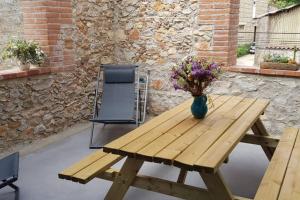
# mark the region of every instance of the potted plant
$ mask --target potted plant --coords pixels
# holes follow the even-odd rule
[[[221,74],[221,69],[219,65],[206,59],[202,59],[190,56],[186,58],[177,66],[173,67],[171,76],[171,80],[176,91],[178,89],[190,92],[194,98],[193,105],[192,103],[191,109],[192,113],[195,118],[200,119],[204,118],[208,110],[207,105],[207,97],[204,92],[205,88],[209,86],[212,82],[218,79],[220,72]]]
[[[18,60],[18,64],[20,68],[20,70],[28,70],[30,69],[30,65],[38,65],[38,66],[42,65],[45,61],[46,57],[45,53],[44,53],[36,42],[28,41],[20,39],[11,39],[5,47],[2,52],[2,58],[3,60],[15,58]]]
[[[296,63],[295,58],[295,53],[293,59],[290,59],[289,57],[277,54],[268,54],[264,56],[263,60],[264,61],[260,63],[260,68],[264,69],[268,69],[287,70],[293,70],[295,71],[299,69],[299,64]]]

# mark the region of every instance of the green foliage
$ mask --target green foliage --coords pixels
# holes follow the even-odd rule
[[[264,56],[264,62],[268,62],[283,63],[289,63],[289,59],[290,61],[289,57],[277,54],[268,54]]]
[[[243,45],[239,45],[237,51],[237,57],[241,57],[250,53],[250,50],[251,44],[241,44]]]
[[[279,8],[283,8],[294,4],[299,4],[300,2],[300,0],[270,0],[270,3],[275,6]]]
[[[37,65],[41,65],[45,62],[46,56],[37,43],[20,39],[10,39],[7,44],[3,50],[1,54],[2,59],[4,60],[13,58],[17,58],[20,62],[24,64],[29,63]]]

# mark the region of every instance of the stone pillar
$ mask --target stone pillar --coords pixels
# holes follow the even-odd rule
[[[47,53],[49,60],[49,67],[69,67],[74,66],[74,53],[72,35],[73,28],[72,17],[72,5],[71,0],[42,0],[38,1],[34,0],[21,0],[21,5],[23,13],[24,29],[24,34],[26,39],[30,40],[34,40],[38,42],[42,46],[43,50]]]
[[[213,43],[211,48],[207,50],[199,52],[199,55],[203,57],[211,57],[215,60],[223,63],[227,66],[231,66],[236,64],[236,55],[238,35],[239,11],[239,0],[199,0],[200,4],[200,11],[199,20],[201,24],[210,24],[214,26],[214,30]]]

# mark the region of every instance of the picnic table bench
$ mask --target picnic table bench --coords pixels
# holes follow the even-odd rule
[[[300,200],[300,129],[294,128],[287,128],[284,132],[277,147],[272,159],[263,178],[259,188],[255,197],[255,200]]]
[[[141,188],[185,199],[208,199],[217,200],[248,199],[233,195],[226,185],[219,170],[220,166],[226,161],[229,155],[239,142],[261,145],[270,162],[269,166],[254,199],[261,200],[286,199],[298,199],[299,187],[293,187],[299,185],[299,171],[297,176],[292,176],[296,169],[300,169],[297,157],[299,157],[300,134],[298,129],[291,128],[286,130],[281,139],[269,136],[260,118],[269,104],[268,100],[228,96],[212,95],[213,104],[204,120],[194,119],[190,111],[191,99],[168,111],[154,118],[136,129],[104,146],[102,150],[96,151],[84,159],[68,168],[59,174],[59,178],[66,179],[84,184],[95,178],[99,178],[114,181],[105,199],[112,200],[122,199],[130,186]],[[177,182],[137,174],[142,165],[146,161],[176,166],[181,169]],[[184,183],[188,171],[198,171],[205,183],[208,189],[191,186]],[[127,158],[120,171],[110,168],[116,163],[123,158]],[[254,134],[246,134],[250,127]],[[289,195],[294,195],[296,198],[284,198]]]

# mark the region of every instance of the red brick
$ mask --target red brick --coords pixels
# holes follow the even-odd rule
[[[21,5],[23,10],[24,24],[24,32],[25,38],[32,40],[38,41],[48,56],[49,62],[51,67],[56,66],[63,67],[64,61],[66,66],[70,66],[74,64],[74,54],[72,41],[66,41],[66,44],[61,47],[59,41],[63,30],[61,30],[62,25],[71,24],[73,23],[72,18],[72,5],[71,0],[52,0],[36,1],[22,0]],[[25,72],[29,75],[35,75],[41,72],[36,70],[31,71],[29,72]],[[26,76],[23,74],[18,74],[21,76]],[[66,48],[58,51],[57,50],[62,48]],[[47,71],[45,68],[42,69]]]

